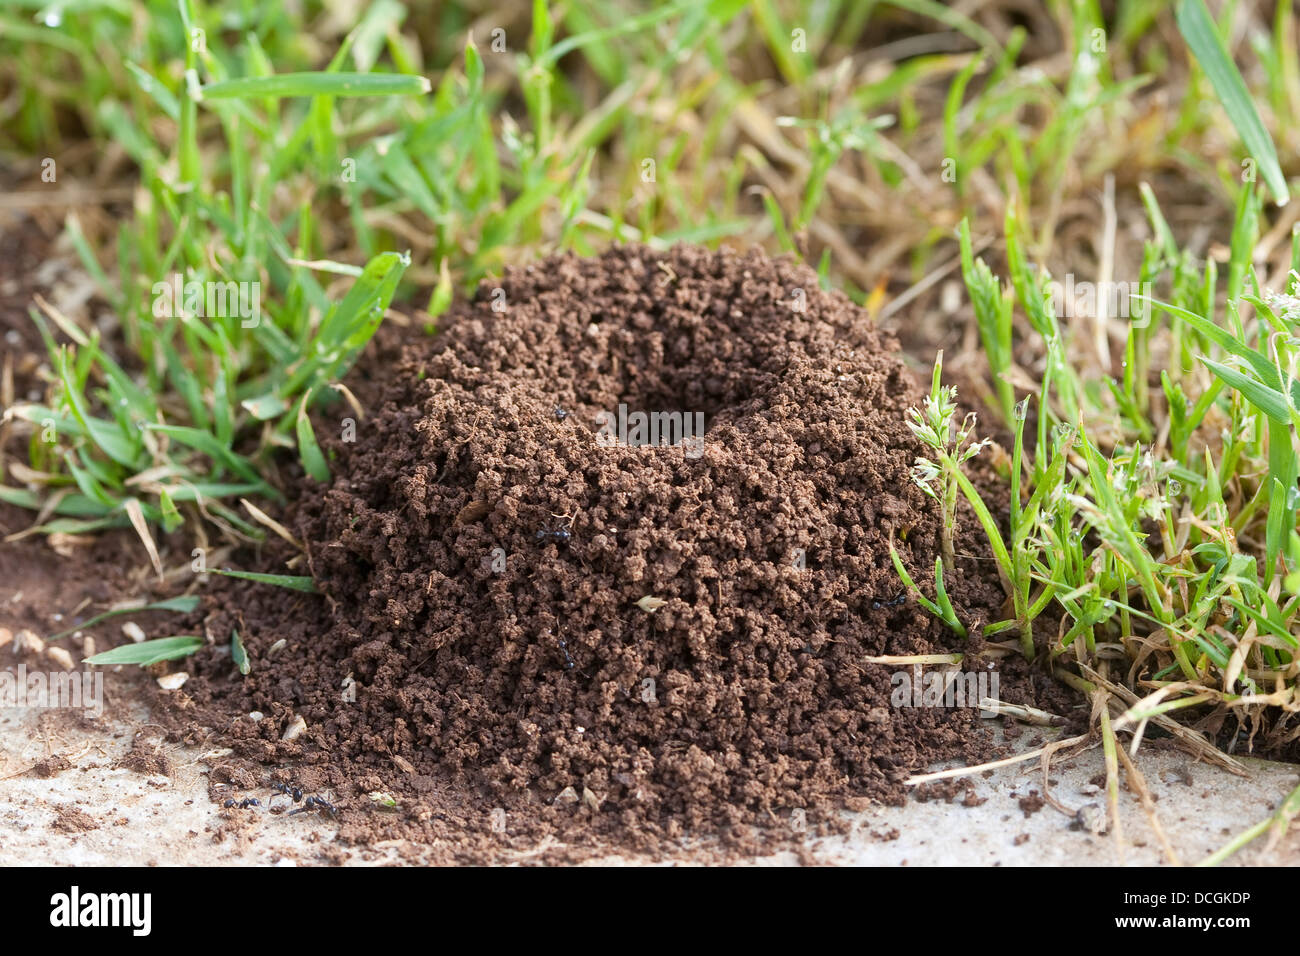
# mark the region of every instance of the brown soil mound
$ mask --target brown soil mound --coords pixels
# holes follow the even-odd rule
[[[325,599],[235,584],[206,622],[208,633],[222,639],[238,627],[252,660],[251,674],[239,678],[221,641],[190,663],[194,676],[179,695],[188,721],[215,727],[246,758],[295,764],[276,778],[329,789],[351,840],[414,835],[526,848],[549,832],[571,844],[611,839],[644,847],[715,833],[751,850],[800,828],[835,824],[834,810],[857,798],[898,801],[905,776],[939,759],[986,757],[990,747],[973,710],[890,706],[892,668],[863,663],[865,656],[979,649],[952,637],[902,593],[887,550],[890,534],[922,583],[938,546],[934,509],[907,476],[918,449],[902,417],[921,394],[893,350],[847,298],[819,291],[815,274],[789,262],[679,247],[665,254],[624,246],[593,260],[567,256],[518,270],[452,311],[439,335],[408,347],[369,399],[354,442],[326,442],[335,475],[328,487],[307,487],[290,520]],[[604,444],[598,435],[598,414],[634,411],[704,413],[703,445]],[[955,572],[954,600],[966,619],[990,620],[1001,601],[995,584]],[[289,743],[280,738],[298,716],[308,729]],[[337,419],[317,428],[338,434]]]

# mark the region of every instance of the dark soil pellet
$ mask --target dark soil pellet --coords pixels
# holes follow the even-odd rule
[[[71,768],[73,764],[65,757],[58,754],[53,754],[42,759],[33,766],[32,771],[38,776],[44,778],[51,778]]]
[[[74,806],[67,805],[54,808],[55,812],[55,818],[52,824],[53,829],[67,833],[78,833],[98,829],[99,823],[94,818],[84,811]]]
[[[1035,790],[1031,790],[1027,796],[1019,798],[1018,804],[1026,819],[1038,812],[1045,806],[1046,802],[1044,798]]]

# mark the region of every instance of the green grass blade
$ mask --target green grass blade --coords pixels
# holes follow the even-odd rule
[[[241,675],[247,676],[251,669],[250,662],[244,645],[237,631],[232,630],[231,635],[231,653],[232,659]]]
[[[87,629],[103,621],[119,615],[142,613],[152,611],[169,611],[179,613],[191,613],[198,607],[200,600],[197,596],[186,595],[137,606],[113,609],[95,616],[71,628],[50,636],[47,640],[56,640],[80,630]]]
[[[313,579],[309,576],[295,576],[231,570],[227,569],[209,569],[210,573],[262,583],[268,584],[305,593],[319,593],[315,586]]]
[[[1201,361],[1229,386],[1237,390],[1273,421],[1279,423],[1289,423],[1290,418],[1289,410],[1283,394],[1247,376],[1239,370],[1201,356]]]
[[[295,427],[300,458],[307,473],[317,482],[327,482],[330,477],[329,467],[316,439],[306,409],[312,393],[308,392],[303,398],[299,406],[296,418]]]
[[[395,74],[313,72],[315,73],[286,73],[263,77],[244,77],[207,84],[200,88],[200,98],[204,100],[273,98],[325,96],[348,97],[402,95],[423,95],[432,89],[427,78]]]
[[[1289,191],[1281,169],[1274,144],[1261,119],[1243,79],[1224,46],[1214,22],[1203,0],[1181,0],[1177,9],[1178,27],[1192,52],[1210,80],[1223,106],[1250,155],[1258,165],[1260,173],[1279,206],[1289,201]]]
[[[131,664],[146,666],[164,661],[186,657],[200,649],[204,643],[203,638],[196,636],[173,636],[120,646],[85,659],[84,663],[101,666]]]

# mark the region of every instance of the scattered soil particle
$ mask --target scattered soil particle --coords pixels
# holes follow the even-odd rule
[[[247,767],[239,764],[223,763],[213,768],[211,772],[211,779],[215,784],[226,785],[242,790],[250,789],[257,785],[257,775]]]
[[[939,800],[951,804],[965,788],[965,782],[956,778],[943,780],[920,784],[912,789],[911,794],[917,802],[924,803],[933,800]]]
[[[1022,833],[1013,838],[1013,845],[1019,846],[1029,841],[1030,837],[1028,833]]]
[[[455,858],[543,859],[538,843],[564,843],[570,856],[600,845],[659,853],[692,836],[716,835],[733,851],[759,853],[846,826],[835,812],[849,801],[901,803],[907,776],[940,760],[987,761],[996,751],[973,708],[891,707],[893,667],[862,663],[867,656],[963,651],[980,666],[981,639],[958,640],[902,592],[888,552],[891,538],[922,588],[930,592],[939,532],[934,505],[908,477],[920,449],[903,418],[922,393],[888,341],[846,297],[821,291],[812,271],[785,261],[680,246],[664,254],[629,245],[590,260],[569,256],[514,270],[444,316],[438,337],[418,340],[348,379],[368,410],[352,441],[339,423],[351,409],[317,415],[317,432],[331,461],[332,481],[319,487],[304,481],[283,519],[307,546],[307,565],[325,599],[238,582],[215,585],[203,625],[213,635],[239,628],[253,668],[241,679],[221,648],[197,654],[185,689],[160,698],[177,737],[199,741],[214,732],[246,760],[315,771],[336,796],[344,841],[441,840]],[[965,620],[995,620],[1003,599],[969,513],[948,589]],[[598,415],[615,415],[633,412],[703,414],[702,445],[602,444]],[[1031,702],[1036,679],[1025,670],[1003,672],[1003,699]],[[292,741],[280,738],[299,716],[308,729]]]
[[[75,833],[93,830],[99,828],[99,823],[94,818],[84,811],[74,806],[66,805],[53,808],[55,812],[55,819],[52,825],[53,829],[70,833]]]
[[[1018,804],[1025,817],[1028,818],[1042,809],[1045,805],[1046,801],[1037,790],[1031,790],[1028,795],[1019,798]]]
[[[44,778],[51,778],[64,771],[70,769],[73,765],[67,758],[59,754],[52,754],[42,759],[35,764],[32,770],[37,776]]]
[[[170,776],[172,771],[170,762],[154,738],[137,737],[133,740],[131,750],[117,762],[117,766],[145,775]]]

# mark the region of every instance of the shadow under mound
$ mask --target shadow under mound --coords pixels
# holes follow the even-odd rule
[[[985,759],[992,748],[973,708],[892,706],[893,667],[864,663],[865,657],[979,649],[950,635],[901,592],[889,555],[890,536],[924,588],[938,548],[936,512],[908,475],[919,450],[903,415],[922,395],[893,350],[846,297],[821,291],[812,271],[786,261],[681,246],[663,254],[630,245],[588,260],[567,255],[515,270],[451,311],[438,337],[408,344],[358,424],[355,442],[327,442],[334,479],[304,491],[288,518],[325,599],[224,582],[204,625],[215,636],[239,629],[253,666],[242,679],[220,647],[199,654],[182,695],[172,695],[173,717],[189,728],[212,727],[245,759],[294,765],[293,775],[336,794],[345,839],[446,841],[460,859],[528,849],[550,835],[573,847],[662,849],[689,836],[720,836],[732,849],[751,853],[799,842],[804,819],[814,832],[844,826],[835,810],[866,801],[900,801],[907,775],[944,758]],[[680,413],[705,425],[696,442],[638,444],[636,434],[600,434],[621,413]],[[1002,599],[997,583],[955,573],[952,598],[968,619],[992,620]],[[299,716],[308,728],[293,741],[280,739]]]

